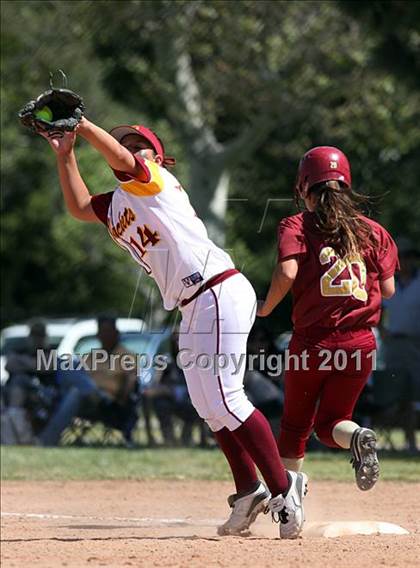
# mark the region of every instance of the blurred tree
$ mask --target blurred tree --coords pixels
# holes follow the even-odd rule
[[[384,70],[393,73],[400,79],[416,88],[420,88],[420,2],[403,0],[375,0],[368,2],[357,2],[346,0],[341,0],[340,4],[345,13],[356,19],[369,28],[369,33],[375,36],[375,46],[372,53],[375,63]]]
[[[347,152],[352,161],[356,186],[373,194],[382,194],[398,185],[398,194],[393,193],[391,202],[377,203],[372,211],[397,232],[403,218],[405,229],[413,233],[417,225],[411,201],[412,189],[418,169],[413,160],[418,148],[418,130],[412,127],[418,120],[417,91],[411,85],[401,84],[393,74],[378,68],[373,62],[380,38],[375,37],[357,20],[344,15],[340,2],[229,2],[219,1],[173,2],[156,0],[152,2],[128,1],[117,11],[115,2],[96,3],[97,17],[103,23],[96,44],[97,52],[105,62],[107,86],[117,99],[158,119],[165,116],[183,145],[185,158],[189,165],[189,189],[193,203],[207,222],[217,213],[223,218],[226,201],[230,199],[228,243],[248,253],[246,262],[258,284],[267,278],[267,269],[261,266],[261,257],[270,254],[264,245],[275,240],[273,212],[280,216],[291,212],[291,189],[299,156],[309,147],[318,144],[337,144]],[[402,188],[400,166],[404,171],[404,184]],[[232,149],[229,161],[227,150]],[[264,225],[260,226],[265,211]]]
[[[312,146],[326,144],[341,147],[351,159],[354,187],[373,196],[370,214],[386,225],[394,235],[408,234],[418,241],[420,237],[418,191],[417,186],[420,173],[420,130],[415,125],[420,123],[419,93],[411,81],[403,82],[393,72],[377,65],[375,57],[378,40],[359,20],[343,16],[340,5],[329,2],[308,2],[300,15],[291,9],[284,25],[287,31],[283,46],[284,51],[295,56],[296,74],[289,74],[287,66],[287,58],[282,58],[284,73],[288,77],[287,86],[295,101],[292,107],[282,110],[288,112],[292,127],[286,130],[275,129],[270,136],[270,143],[265,145],[257,152],[258,168],[238,168],[233,175],[235,181],[231,198],[247,196],[247,201],[234,202],[228,213],[231,220],[228,240],[239,254],[251,280],[261,295],[266,291],[270,271],[275,261],[276,224],[280,218],[295,212],[291,198],[299,157]],[[281,327],[289,325],[289,309],[278,311],[271,319],[269,325]]]
[[[30,98],[48,88],[49,72],[61,67],[67,72],[71,88],[82,92],[87,99],[95,102],[94,116],[106,116],[109,101],[100,83],[101,67],[91,51],[88,17],[90,2],[33,1],[29,2],[2,2],[2,127],[1,131],[2,159],[2,234],[1,242],[2,264],[2,322],[38,315],[92,314],[99,310],[114,308],[126,314],[130,309],[137,278],[137,269],[108,239],[103,226],[80,223],[69,217],[65,210],[55,169],[55,159],[45,140],[24,130],[17,121],[17,110]],[[86,145],[78,149],[81,170],[92,192],[110,190],[115,184],[112,175],[100,157]],[[134,309],[141,309],[141,295]]]
[[[129,310],[138,275],[132,263],[104,237],[101,227],[84,226],[66,217],[57,190],[53,156],[45,148],[45,141],[20,130],[14,114],[27,98],[46,87],[49,68],[63,67],[70,75],[70,86],[84,94],[89,116],[107,128],[119,123],[146,122],[158,131],[170,152],[180,158],[175,172],[190,192],[192,203],[214,231],[226,232],[226,242],[239,267],[249,276],[260,295],[266,290],[275,258],[276,226],[280,218],[293,213],[292,190],[299,157],[311,146],[328,143],[342,148],[351,160],[355,187],[376,197],[371,212],[396,235],[404,233],[419,241],[418,197],[420,130],[418,72],[418,2],[332,2],[296,1],[154,0],[53,2],[3,2],[3,84],[3,243],[5,278],[5,302],[10,314],[27,314],[33,307],[58,313],[63,306],[86,313],[103,306]],[[86,145],[79,148],[82,172],[93,192],[102,191],[114,183],[102,160]],[[395,35],[399,40],[398,65],[380,55]],[[290,326],[288,309],[282,309],[267,323],[278,328]],[[151,288],[141,282],[138,312]]]
[[[189,168],[189,191],[198,213],[205,221],[212,237],[220,243],[224,242],[224,222],[232,168],[238,163],[246,163],[271,130],[276,107],[280,98],[285,105],[288,93],[278,88],[280,84],[276,68],[271,69],[269,63],[270,53],[263,49],[267,24],[274,2],[223,2],[153,0],[153,2],[97,2],[94,6],[97,21],[103,22],[97,37],[97,51],[104,60],[107,72],[107,85],[116,98],[136,109],[140,107],[156,118],[163,115],[168,118],[183,146]],[[244,43],[243,38],[246,32],[248,41]],[[122,46],[121,33],[125,38]]]

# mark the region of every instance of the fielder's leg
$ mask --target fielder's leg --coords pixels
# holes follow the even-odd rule
[[[291,495],[287,501],[287,496],[294,485],[292,477],[288,477],[280,459],[274,438],[267,420],[257,411],[246,397],[243,387],[247,338],[253,321],[256,299],[251,285],[242,275],[238,275],[200,295],[196,301],[197,309],[195,315],[190,314],[189,331],[179,344],[182,348],[188,344],[193,354],[207,354],[224,358],[223,365],[213,368],[198,368],[186,370],[185,374],[191,398],[198,412],[207,422],[212,430],[216,432],[225,427],[231,432],[260,470],[275,500],[270,500],[269,507],[273,514],[282,511],[280,536],[292,539],[300,533],[303,523],[303,514],[302,503]],[[193,307],[189,305],[183,311],[182,329],[186,329],[187,325],[185,318]]]

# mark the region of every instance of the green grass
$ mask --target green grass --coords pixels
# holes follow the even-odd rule
[[[1,475],[3,480],[60,480],[145,479],[182,479],[227,480],[231,479],[230,474],[223,455],[217,450],[183,449],[148,449],[129,450],[118,448],[48,448],[2,446],[1,451]],[[353,473],[348,461],[347,451],[341,453],[309,453],[305,462],[305,470],[313,480],[353,481]],[[420,459],[399,454],[381,457],[381,480],[420,481]]]

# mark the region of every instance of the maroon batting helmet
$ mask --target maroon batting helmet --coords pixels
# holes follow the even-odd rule
[[[343,152],[337,148],[328,146],[321,146],[313,148],[306,152],[300,161],[298,171],[296,183],[296,189],[301,190],[305,187],[310,188],[315,185],[322,182],[333,180],[341,182],[348,187],[351,187],[351,174],[349,161]]]

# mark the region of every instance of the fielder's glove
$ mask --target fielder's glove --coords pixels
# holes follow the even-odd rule
[[[40,134],[46,134],[49,136],[60,135],[67,131],[74,131],[82,118],[84,113],[84,104],[82,99],[79,95],[68,89],[62,88],[52,88],[39,95],[37,99],[29,101],[18,113],[20,120],[24,126]]]

